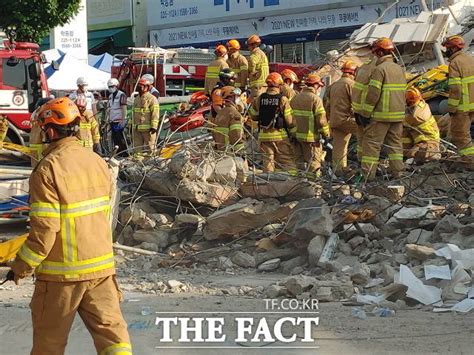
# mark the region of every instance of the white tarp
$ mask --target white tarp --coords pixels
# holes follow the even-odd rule
[[[110,74],[95,68],[80,61],[70,54],[65,54],[60,62],[59,70],[53,72],[53,73],[48,79],[48,85],[51,90],[58,90],[62,91],[75,90],[77,87],[76,82],[77,78],[82,76],[88,80],[89,86],[89,90],[107,90],[107,82],[110,78]]]
[[[113,56],[108,53],[105,53],[101,55],[95,55],[89,54],[88,59],[90,67],[91,66],[102,71],[109,73],[111,73],[111,68],[113,64]]]

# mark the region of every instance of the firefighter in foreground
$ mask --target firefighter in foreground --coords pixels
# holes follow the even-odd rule
[[[294,126],[291,107],[288,98],[282,95],[280,89],[283,84],[283,79],[279,73],[273,72],[268,75],[266,82],[268,87],[267,91],[254,100],[249,112],[253,120],[258,122],[259,131],[258,138],[261,152],[263,153],[263,172],[273,172],[275,169],[282,170],[292,173],[296,173],[296,167],[293,148],[289,139],[290,131]]]
[[[448,102],[451,121],[451,139],[457,147],[463,163],[471,169],[474,169],[474,147],[470,133],[471,122],[474,122],[474,58],[462,50],[466,45],[464,39],[460,36],[457,35],[446,38],[442,44],[446,49],[446,55],[449,59],[449,97]]]
[[[406,87],[405,73],[401,66],[394,62],[393,52],[395,48],[392,41],[388,38],[379,38],[372,45],[372,52],[378,57],[376,65],[370,76],[366,100],[366,110],[361,118],[365,127],[364,131],[362,151],[362,170],[365,177],[368,181],[375,179],[381,148],[385,143],[388,154],[389,170],[393,177],[398,178],[404,169],[402,139],[406,105],[405,97]]]
[[[320,175],[320,171],[323,154],[322,147],[320,141],[321,138],[327,139],[330,138],[330,131],[326,116],[326,113],[321,98],[318,96],[320,88],[324,87],[324,83],[317,74],[311,73],[305,79],[305,86],[300,93],[295,96],[291,102],[296,127],[295,136],[299,144],[297,146],[300,151],[297,153],[299,166],[300,169],[305,170],[312,174],[312,178]]]
[[[368,86],[371,74],[377,63],[377,59],[375,56],[368,62],[363,64],[357,69],[352,90],[351,99],[352,108],[357,126],[357,134],[358,140],[357,153],[359,161],[362,159],[362,142],[364,133],[364,129],[370,121],[363,118],[366,117],[370,117],[371,113],[367,111],[366,99],[367,95]]]
[[[211,121],[214,124],[212,133],[217,150],[223,150],[230,149],[235,152],[243,153],[245,144],[244,140],[243,129],[244,119],[240,111],[240,103],[239,103],[241,92],[240,88],[236,88],[233,86],[226,86],[221,89],[221,95],[223,99],[223,107]]]
[[[151,74],[145,74],[140,77],[148,81],[150,86],[150,91],[149,89],[150,94],[151,94],[158,99],[160,98],[160,93],[157,88],[153,85],[155,84],[155,79],[153,75]]]
[[[269,68],[268,59],[265,53],[260,49],[261,41],[260,37],[256,35],[250,36],[246,42],[250,55],[248,59],[248,69],[250,93],[253,100],[261,94],[265,92],[265,81],[269,74]]]
[[[81,114],[79,129],[77,136],[81,145],[86,148],[93,150],[96,154],[101,154],[100,138],[100,134],[98,125],[97,121],[93,115],[92,112],[86,109],[87,105],[86,101],[84,97],[79,96],[75,102]]]
[[[325,106],[326,112],[329,117],[329,122],[331,130],[331,135],[333,139],[332,166],[336,174],[343,173],[347,168],[347,159],[349,142],[352,135],[357,135],[358,131],[352,109],[351,100],[355,74],[358,66],[352,61],[347,61],[341,66],[342,76],[337,82],[332,84],[326,92],[325,101]]]
[[[282,94],[287,97],[290,101],[293,99],[296,94],[294,87],[299,81],[298,77],[295,72],[290,69],[284,69],[281,73],[282,79],[283,77],[284,84],[281,89]]]
[[[133,116],[133,139],[134,147],[137,152],[141,152],[148,151],[152,153],[155,151],[156,139],[159,121],[159,104],[157,98],[152,95],[149,91],[150,87],[150,83],[147,79],[141,78],[138,82],[137,88],[138,94],[134,101]]]
[[[418,89],[412,87],[408,89],[406,93],[407,113],[404,120],[403,141],[404,154],[406,158],[414,158],[415,162],[419,164],[433,160],[437,160],[441,158],[440,149],[440,134],[437,123],[431,112],[429,105],[422,99],[422,95]]]
[[[226,86],[234,86],[236,78],[236,74],[229,68],[224,68],[219,74],[219,81],[216,85],[211,92],[211,116],[216,118],[217,113],[222,109],[224,104],[224,100],[222,96],[222,88]]]
[[[229,55],[227,62],[230,68],[237,76],[236,80],[234,85],[242,90],[245,90],[247,86],[248,74],[248,60],[240,52],[241,47],[239,42],[233,38],[226,44]]]
[[[227,63],[227,48],[222,45],[218,45],[215,49],[214,54],[215,52],[216,59],[214,60],[208,65],[205,77],[204,89],[206,94],[209,95],[213,89],[219,81],[219,73],[224,69],[230,67]]]
[[[11,266],[15,282],[36,272],[35,288],[30,306],[34,325],[32,355],[49,355],[64,354],[69,332],[76,314],[79,314],[93,338],[97,353],[104,354],[132,354],[127,326],[122,316],[119,303],[122,298],[115,276],[114,258],[109,217],[110,209],[111,177],[106,163],[95,154],[80,146],[75,136],[81,115],[75,103],[66,97],[49,101],[43,106],[38,117],[40,126],[44,129],[51,144],[46,151],[45,156],[30,176],[30,233]]]

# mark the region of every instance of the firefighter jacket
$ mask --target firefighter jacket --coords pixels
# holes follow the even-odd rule
[[[236,52],[229,55],[229,59],[227,61],[228,65],[237,76],[234,86],[244,89],[247,85],[248,73],[248,62],[246,58],[240,52]]]
[[[218,112],[216,117],[211,120],[215,125],[212,133],[217,149],[223,150],[230,145],[236,151],[244,148],[244,140],[243,129],[244,119],[238,110],[237,105],[230,103],[226,103],[222,109]]]
[[[296,91],[287,84],[284,84],[281,88],[281,93],[285,96],[291,101],[294,97],[296,95]]]
[[[288,98],[282,95],[279,88],[271,87],[267,89],[266,94],[273,96],[277,99],[276,101],[272,100],[262,100],[262,94],[257,99],[253,101],[251,108],[248,110],[252,120],[259,122],[259,131],[258,138],[260,142],[277,142],[285,139],[289,139],[289,132],[295,128],[294,124],[292,110]],[[277,111],[283,116],[285,128],[268,128],[262,127],[261,123],[262,119],[273,120]],[[268,112],[271,117],[262,117],[265,115],[265,111]]]
[[[463,112],[474,112],[474,58],[468,54],[462,51],[458,51],[451,56],[449,60],[450,62],[448,71],[449,75],[448,83],[449,85],[449,95],[448,104],[450,113]]]
[[[417,104],[412,106],[407,109],[407,113],[405,117],[404,124],[405,129],[409,132],[409,134],[413,139],[413,143],[416,144],[420,142],[440,142],[440,135],[437,123],[431,112],[429,105],[422,100]]]
[[[0,148],[3,147],[3,143],[6,137],[8,130],[8,120],[5,116],[1,115],[0,116]]]
[[[204,85],[206,94],[210,94],[212,90],[216,85],[219,81],[219,73],[224,69],[229,67],[225,58],[223,57],[218,57],[208,65],[207,70],[205,76],[205,81]]]
[[[317,94],[315,89],[311,87],[304,87],[300,93],[295,96],[291,102],[294,118],[296,126],[295,135],[298,141],[305,142],[318,142],[321,134],[328,138],[330,134],[329,125],[327,121],[326,114],[321,98]]]
[[[106,163],[97,155],[79,145],[76,137],[68,137],[52,143],[45,152],[45,157],[32,172],[29,183],[30,189],[30,224],[31,228],[28,238],[19,251],[12,267],[13,272],[21,278],[29,275],[36,269],[37,279],[47,281],[66,282],[96,279],[115,274],[112,236],[109,217],[112,180]]]
[[[94,144],[100,143],[100,134],[98,124],[94,116],[90,111],[87,110],[82,113],[79,126],[79,130],[77,134],[77,138],[79,138],[79,143],[84,147],[88,148],[92,148]]]
[[[395,63],[391,54],[378,59],[377,64],[370,77],[366,101],[367,108],[367,112],[371,112],[370,118],[376,121],[385,122],[402,122],[404,119],[406,106],[405,93],[407,85],[405,77],[405,73],[401,66]]]
[[[142,95],[138,95],[135,99],[134,103],[133,116],[133,122],[134,128],[138,131],[147,131],[152,128],[157,129],[159,122],[159,104],[157,99],[151,93],[147,92]]]
[[[211,98],[211,115],[212,117],[216,117],[217,113],[222,109],[224,102],[224,100],[222,96],[222,92],[221,89],[225,86],[220,82],[218,82],[214,88],[212,90],[210,94]]]
[[[342,78],[341,78],[330,86],[326,92],[324,106],[328,117],[331,128],[339,128],[343,129],[345,124],[349,121],[354,120],[351,104],[351,97],[354,84],[353,77],[349,74],[343,74]]]
[[[351,100],[353,112],[361,115],[365,117],[370,117],[370,112],[368,112],[366,104],[366,98],[367,94],[368,86],[372,72],[375,67],[377,62],[376,57],[369,62],[365,63],[357,70],[355,78],[351,96]]]
[[[261,87],[265,85],[266,78],[269,74],[269,68],[268,59],[265,53],[258,47],[251,51],[250,55],[248,59],[248,67],[249,81],[250,87]]]

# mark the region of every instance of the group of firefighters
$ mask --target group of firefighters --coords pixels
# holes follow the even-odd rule
[[[352,61],[345,61],[341,66],[342,77],[327,88],[322,100],[319,95],[325,83],[317,73],[309,73],[301,81],[291,69],[270,73],[267,57],[260,48],[261,39],[253,34],[246,42],[250,53],[248,60],[239,52],[241,46],[237,40],[230,40],[226,46],[218,45],[215,51],[216,59],[209,65],[206,77],[205,89],[212,99],[211,127],[217,149],[232,149],[237,153],[244,154],[245,142],[252,134],[253,120],[258,128],[258,139],[265,173],[279,170],[291,173],[303,170],[311,176],[318,176],[324,156],[325,142],[332,141],[332,167],[336,174],[343,175],[349,171],[347,160],[349,140],[353,134],[357,139],[357,151],[362,173],[367,182],[375,178],[382,148],[386,152],[389,164],[389,172],[393,178],[400,177],[405,168],[404,159],[413,158],[414,162],[420,164],[427,161],[440,159],[440,134],[437,123],[421,93],[416,87],[408,87],[404,69],[397,63],[394,43],[388,38],[379,38],[371,44],[373,58],[359,67]],[[451,119],[451,139],[458,149],[461,164],[470,169],[474,169],[474,148],[470,134],[470,126],[474,118],[474,59],[463,51],[465,43],[462,37],[455,35],[447,38],[443,43],[449,62],[449,111]],[[250,106],[246,110],[244,90],[248,92]]]

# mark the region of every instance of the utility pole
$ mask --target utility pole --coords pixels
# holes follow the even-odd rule
[[[445,64],[445,62],[441,49],[440,45],[438,41],[435,41],[433,45],[433,51],[437,60],[439,65],[441,65]],[[434,15],[432,9],[431,11],[429,10],[425,0],[420,0],[420,1],[423,11],[431,12],[431,16],[433,16]]]

